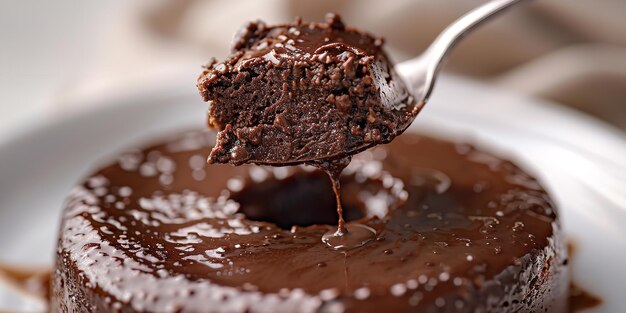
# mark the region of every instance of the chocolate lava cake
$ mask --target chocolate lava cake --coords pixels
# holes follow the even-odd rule
[[[403,134],[388,145],[378,146],[356,156],[341,176],[344,217],[349,223],[359,223],[375,229],[376,239],[360,247],[342,251],[332,250],[319,239],[336,225],[335,199],[328,178],[320,171],[307,166],[279,167],[205,165],[206,152],[214,146],[215,133],[198,131],[185,133],[142,150],[133,150],[97,170],[72,191],[63,210],[52,289],[51,312],[566,312],[568,283],[566,253],[555,206],[537,181],[512,163],[464,144],[457,144],[414,134]]]
[[[222,62],[211,61],[198,79],[198,88],[204,100],[209,102],[209,126],[219,131],[218,140],[209,157],[210,163],[225,163],[290,164],[339,158],[347,154],[352,154],[378,144],[389,142],[408,127],[421,107],[409,93],[382,49],[383,40],[367,33],[344,25],[338,15],[330,14],[324,23],[305,23],[299,20],[292,24],[269,26],[262,22],[249,23],[235,38],[231,56]]]
[[[510,162],[464,144],[457,144],[411,133],[395,138],[406,129],[422,106],[415,103],[381,48],[382,40],[344,25],[337,15],[330,15],[326,22],[268,26],[260,22],[250,24],[236,37],[232,56],[222,63],[211,62],[197,82],[202,96],[209,102],[209,125],[219,133],[202,131],[183,133],[151,147],[122,154],[116,161],[101,167],[71,192],[63,212],[52,284],[51,312],[544,312],[566,312],[569,281],[565,248],[554,204],[536,180]],[[243,163],[278,165],[311,164],[288,167],[265,167]],[[239,166],[205,163],[207,150],[210,163],[231,163]]]

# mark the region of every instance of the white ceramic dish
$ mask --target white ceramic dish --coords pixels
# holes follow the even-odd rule
[[[539,178],[556,199],[567,234],[576,244],[578,252],[572,261],[575,280],[579,285],[602,297],[603,304],[592,312],[622,312],[626,302],[622,292],[626,278],[626,153],[626,135],[595,120],[558,106],[516,96],[456,77],[442,77],[431,101],[412,126],[412,131],[421,129],[444,137],[475,142],[514,160]],[[148,93],[101,101],[112,102],[105,106],[94,105],[97,109],[82,112],[61,120],[45,122],[26,130],[8,142],[0,143],[0,262],[42,265],[52,262],[60,209],[67,191],[93,167],[126,147],[144,144],[151,139],[175,130],[203,127],[205,107],[194,89],[186,84]],[[19,297],[15,291],[0,281],[0,311],[35,312],[43,310],[42,304],[29,298]]]

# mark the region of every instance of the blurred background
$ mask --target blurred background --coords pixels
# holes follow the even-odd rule
[[[419,55],[450,22],[486,0],[300,0],[163,0],[141,1],[116,0],[98,1],[61,0],[49,1],[21,0],[0,0],[0,145],[17,134],[45,121],[116,103],[118,97],[140,97],[172,88],[188,88],[192,93],[202,65],[212,57],[222,59],[228,55],[232,35],[247,21],[261,19],[269,23],[285,23],[300,15],[307,20],[322,21],[326,12],[338,12],[347,23],[386,38],[386,47],[393,60],[399,62]],[[503,89],[553,101],[604,121],[617,129],[626,130],[626,0],[535,0],[512,10],[476,31],[456,48],[444,70]],[[575,192],[573,181],[596,183],[600,192],[571,197],[580,207],[594,208],[593,214],[572,214],[574,218],[594,220],[594,227],[608,225],[607,220],[623,220],[623,173],[613,176],[610,170],[623,168],[609,162],[606,168],[591,164],[554,144],[544,164],[562,163],[564,168],[578,167],[582,170],[554,181]],[[41,203],[29,198],[47,200],[52,196],[65,197],[56,186],[48,186],[24,198],[21,193],[35,185],[29,176],[20,181],[28,188],[12,182],[9,191],[18,190],[13,197],[4,197],[0,211],[15,212],[12,203]],[[610,241],[596,239],[589,235],[586,248],[594,247],[581,263],[597,266],[596,261]],[[55,179],[70,168],[53,168],[42,176]],[[619,257],[601,261],[609,268],[623,268]],[[57,225],[47,222],[41,235],[50,237]],[[577,130],[554,124],[554,133],[569,133]],[[583,137],[573,133],[571,139],[593,148]],[[596,281],[596,286],[612,287],[607,281]],[[601,211],[602,203],[607,203],[614,211]],[[613,240],[624,239],[618,231],[611,234]],[[576,274],[596,277],[596,271]],[[605,151],[594,151],[600,156],[613,154]],[[9,218],[4,218],[5,225],[14,222]],[[624,153],[614,153],[616,161]],[[197,100],[200,107],[205,105],[198,96]],[[37,162],[46,156],[35,155]],[[13,171],[16,177],[23,172]],[[32,158],[24,158],[25,165]]]
[[[305,1],[271,0],[260,1],[212,0],[130,1],[41,1],[0,1],[0,89],[0,140],[45,118],[53,118],[98,105],[106,105],[107,101],[92,101],[121,95],[155,91],[173,84],[187,86],[192,90],[201,65],[214,56],[220,59],[227,55],[232,34],[246,21],[260,19],[273,23],[292,21],[296,15],[319,22],[327,11],[340,13],[348,23],[385,37],[392,59],[398,62],[418,55],[447,24],[484,0],[398,0],[390,1],[360,0],[337,1],[329,0]],[[445,70],[486,82],[502,88],[555,101],[599,118],[619,128],[626,129],[626,0],[537,0],[512,11],[476,32],[455,50]]]

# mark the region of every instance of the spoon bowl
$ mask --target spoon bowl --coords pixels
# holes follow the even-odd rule
[[[412,90],[418,103],[422,106],[427,102],[433,90],[437,76],[450,51],[468,34],[474,30],[479,26],[492,19],[509,8],[527,0],[492,0],[478,7],[467,13],[448,26],[420,56],[405,62],[397,66],[396,69],[405,80],[410,90]]]

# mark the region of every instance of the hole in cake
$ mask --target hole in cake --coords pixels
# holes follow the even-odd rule
[[[323,173],[318,171],[310,172],[303,171],[281,179],[272,177],[258,183],[249,180],[242,190],[232,195],[232,199],[240,204],[239,212],[243,213],[248,219],[273,223],[284,229],[289,229],[293,226],[308,226],[318,224],[336,225],[338,220],[335,198],[329,178]],[[349,221],[358,219],[364,216],[363,204],[345,199],[342,199],[344,207],[344,220]]]
[[[330,180],[325,173],[315,170],[306,170],[301,167],[295,170],[291,170],[289,174],[280,174],[274,169],[255,167],[254,171],[263,171],[263,179],[245,179],[244,186],[239,191],[231,192],[231,199],[240,204],[239,212],[244,214],[250,220],[273,223],[282,228],[288,230],[293,226],[307,226],[319,224],[336,225],[338,221],[335,199]],[[396,207],[403,202],[406,193],[403,189],[400,181],[385,187],[382,177],[366,177],[358,171],[341,177],[342,188],[341,193],[343,209],[343,216],[346,221],[352,221],[375,215],[381,217],[387,214],[388,210]],[[279,170],[286,171],[285,167]]]

